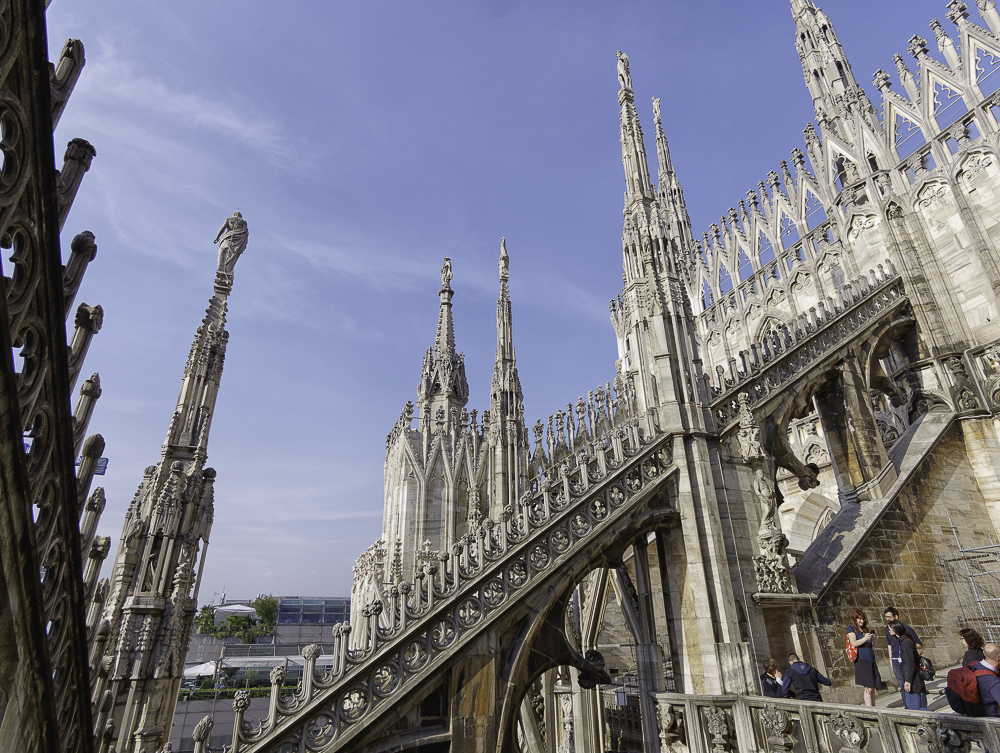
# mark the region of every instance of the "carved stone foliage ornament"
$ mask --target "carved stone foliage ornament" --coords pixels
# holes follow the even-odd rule
[[[778,708],[773,704],[768,704],[760,712],[760,719],[766,732],[768,745],[772,751],[791,751],[795,743],[795,738],[790,735],[793,725],[791,717],[784,711]]]
[[[927,721],[916,728],[916,736],[922,740],[926,746],[927,753],[969,753],[972,740],[960,730],[951,728],[940,722],[934,721]]]
[[[851,242],[856,241],[859,236],[866,230],[871,228],[878,224],[878,216],[873,215],[855,215],[852,220],[848,233],[848,237]]]
[[[854,715],[849,713],[837,712],[830,717],[830,726],[833,733],[843,744],[842,753],[863,753],[867,745],[869,734],[863,722]]]
[[[728,717],[724,709],[716,707],[709,707],[704,709],[704,713],[709,734],[712,736],[712,753],[726,753],[729,749],[728,737],[729,733],[729,724]]]
[[[967,180],[980,173],[993,164],[993,159],[992,155],[986,154],[974,154],[967,159],[963,166],[962,173],[962,177]]]
[[[214,725],[214,717],[211,715],[206,715],[197,724],[192,734],[192,737],[195,742],[206,742],[209,738],[212,729]]]
[[[661,753],[687,753],[688,749],[684,739],[682,706],[675,707],[668,703],[658,703],[659,736],[661,743]]]

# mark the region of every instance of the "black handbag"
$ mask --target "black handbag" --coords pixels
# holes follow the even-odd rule
[[[921,655],[918,659],[918,674],[925,682],[933,680],[935,676],[935,671],[932,663],[930,659]]]

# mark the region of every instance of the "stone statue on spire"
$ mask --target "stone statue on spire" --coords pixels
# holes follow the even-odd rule
[[[508,256],[505,244],[505,239],[503,236],[501,240],[499,265],[500,269],[500,280],[505,281],[509,279],[509,256]]]
[[[657,121],[661,120],[661,100],[657,97],[653,97],[652,100],[653,105],[654,117]]]
[[[627,55],[623,51],[617,51],[618,64],[617,66],[619,82],[622,90],[632,92],[632,85],[629,67],[629,60]]]
[[[441,272],[441,282],[442,288],[446,288],[450,287],[450,282],[452,278],[452,267],[450,259],[451,258],[445,257]]]
[[[232,216],[227,218],[213,243],[219,243],[219,257],[217,269],[217,274],[232,276],[236,263],[246,248],[248,240],[248,227],[246,222],[239,211],[235,211]]]

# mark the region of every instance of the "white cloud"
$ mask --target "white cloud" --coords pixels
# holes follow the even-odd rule
[[[294,144],[283,125],[268,118],[246,101],[220,100],[206,92],[179,91],[155,77],[142,73],[111,44],[101,44],[98,54],[89,59],[80,86],[84,96],[97,114],[104,112],[107,118],[118,120],[118,108],[132,109],[142,125],[135,134],[146,140],[150,124],[159,121],[163,126],[206,131],[226,140],[233,140],[249,148],[276,166],[298,172],[308,165],[302,157],[301,145]]]

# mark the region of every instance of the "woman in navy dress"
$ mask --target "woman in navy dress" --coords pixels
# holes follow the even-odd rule
[[[855,609],[851,616],[851,624],[847,629],[848,633],[847,637],[858,652],[855,662],[855,684],[864,687],[864,701],[866,706],[875,706],[876,689],[881,686],[881,678],[876,662],[874,647],[875,633],[870,630],[865,612]]]

